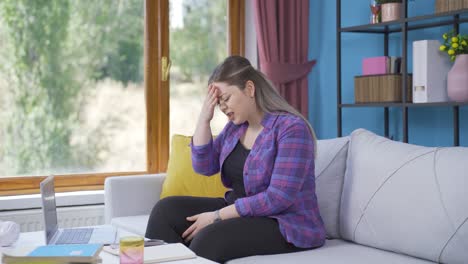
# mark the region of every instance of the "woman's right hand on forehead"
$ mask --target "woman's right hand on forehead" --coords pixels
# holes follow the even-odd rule
[[[217,87],[213,84],[210,84],[208,88],[208,92],[204,102],[202,108],[199,118],[200,121],[207,122],[209,123],[212,119],[214,114],[214,110],[219,101],[219,91]]]

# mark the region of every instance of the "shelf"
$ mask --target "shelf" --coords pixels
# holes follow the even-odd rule
[[[436,103],[409,103],[405,104],[405,106],[410,107],[442,107],[467,106],[468,104],[468,102],[459,103],[457,102],[438,102]]]
[[[338,28],[339,32],[364,33],[385,33],[400,32],[401,30],[401,25],[404,21],[404,19],[399,19],[401,20],[396,20],[388,22],[381,23],[375,24],[370,24],[355,26],[342,28]]]
[[[435,103],[368,103],[346,104],[340,104],[339,107],[344,108],[350,108],[369,107],[445,107],[464,106],[468,106],[468,102],[461,103],[455,102],[439,102]]]
[[[468,8],[459,10],[435,14],[426,15],[406,18],[382,23],[374,24],[370,24],[355,26],[340,28],[338,30],[339,32],[362,33],[390,33],[401,32],[403,22],[408,24],[407,31],[441,26],[448,25],[452,25],[457,22],[462,23],[468,22]],[[456,15],[467,15],[467,17],[460,17],[457,21],[455,18]]]
[[[398,102],[366,103],[342,103],[342,90],[343,86],[342,79],[342,55],[345,51],[342,47],[342,32],[353,33],[359,33],[384,34],[383,50],[385,55],[389,55],[389,33],[401,33],[401,56],[403,62],[408,62],[408,48],[410,41],[408,38],[409,31],[427,28],[435,28],[443,26],[451,27],[458,33],[462,23],[468,23],[468,8],[441,13],[409,17],[405,17],[397,20],[383,23],[352,26],[348,27],[343,27],[341,23],[341,17],[345,15],[342,11],[341,6],[342,0],[336,0],[337,9],[336,38],[337,68],[337,134],[340,138],[343,132],[343,108],[382,108],[384,131],[384,135],[388,137],[390,134],[390,108],[401,108],[401,119],[402,141],[409,142],[409,118],[410,108],[425,108],[444,107],[452,109],[453,121],[453,146],[460,146],[460,107],[468,106],[468,102],[463,103],[451,102],[427,103]],[[408,0],[402,0],[404,7],[402,12],[407,14],[408,4]],[[402,72],[404,76],[409,75],[407,67],[402,67]],[[402,87],[407,87],[408,84],[406,79],[402,78]],[[409,87],[401,91],[404,95],[407,90]]]
[[[368,107],[402,107],[403,105],[403,103],[357,103],[355,104],[340,104],[339,107],[344,108],[351,108]]]

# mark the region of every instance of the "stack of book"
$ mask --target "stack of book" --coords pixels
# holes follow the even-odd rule
[[[50,245],[38,247],[26,256],[14,256],[3,253],[2,263],[7,264],[34,264],[45,263],[49,264],[78,263],[95,264],[103,262],[99,256],[103,246],[102,244],[74,244],[72,245]]]

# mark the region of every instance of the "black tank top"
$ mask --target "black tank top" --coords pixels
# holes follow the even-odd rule
[[[246,196],[243,178],[243,170],[246,159],[250,152],[250,150],[245,148],[239,140],[234,149],[228,156],[223,164],[222,172],[225,177],[232,183],[232,190],[226,196],[226,200],[228,204],[233,204],[237,198],[241,198]]]

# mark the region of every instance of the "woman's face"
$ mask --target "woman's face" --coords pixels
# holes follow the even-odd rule
[[[241,124],[248,120],[250,114],[256,109],[255,104],[254,96],[254,92],[251,87],[247,86],[243,91],[238,86],[229,85],[226,83],[220,82],[214,82],[213,84],[218,90],[218,101],[220,109],[223,113],[227,115],[230,121],[237,125]]]

